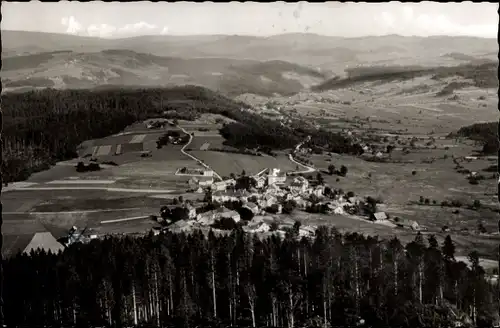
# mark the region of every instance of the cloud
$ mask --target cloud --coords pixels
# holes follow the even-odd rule
[[[66,33],[71,34],[78,34],[81,30],[82,32],[83,28],[81,24],[73,17],[75,16],[70,16],[68,17],[63,17],[61,20],[61,24],[67,27],[66,32]]]
[[[387,12],[383,12],[375,16],[375,20],[380,24],[383,29],[391,33],[405,35],[416,35],[420,36],[439,35],[459,35],[468,36],[495,37],[497,33],[498,27],[496,24],[488,24],[462,25],[451,21],[446,15],[442,14],[435,15],[429,14],[424,14],[416,15],[410,6],[403,7],[400,15],[393,15]]]
[[[122,27],[117,29],[117,33],[122,34],[141,34],[153,31],[158,29],[159,28],[155,25],[149,24],[145,22],[142,21],[134,24],[128,24]]]
[[[134,36],[138,35],[157,34],[164,34],[168,33],[168,27],[166,26],[162,28],[155,25],[143,21],[126,25],[119,27],[105,23],[97,24],[96,23],[89,25],[85,28],[76,20],[74,16],[70,16],[61,18],[61,24],[66,27],[66,33],[71,34],[78,34],[83,31],[88,36],[105,38]]]
[[[116,31],[116,27],[109,25],[105,24],[101,24],[97,25],[98,24],[93,24],[87,27],[87,33],[89,36],[105,38],[112,37]]]

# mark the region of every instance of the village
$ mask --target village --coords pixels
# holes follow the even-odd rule
[[[385,205],[369,196],[365,199],[356,196],[351,192],[345,193],[341,190],[334,190],[322,181],[321,175],[287,174],[275,168],[265,169],[255,175],[247,176],[243,171],[238,177],[234,175],[215,182],[212,170],[198,170],[191,172],[184,168],[178,170],[178,174],[191,174],[196,175],[189,180],[189,192],[205,195],[203,202],[196,204],[181,197],[170,200],[170,204],[163,206],[158,216],[152,216],[153,219],[162,224],[162,228],[154,231],[156,235],[162,230],[177,232],[187,232],[197,229],[211,228],[215,230],[232,230],[239,226],[247,233],[274,233],[284,237],[288,231],[295,232],[298,238],[315,236],[316,226],[303,224],[292,219],[290,215],[293,211],[301,211],[332,216],[341,215],[365,221],[389,226],[419,230],[417,222],[398,218],[390,218],[383,210]]]

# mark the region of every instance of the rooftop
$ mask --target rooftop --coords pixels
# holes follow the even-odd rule
[[[40,232],[35,234],[29,243],[24,250],[24,253],[29,253],[33,250],[42,249],[46,251],[46,252],[50,251],[53,253],[57,253],[64,250],[64,246],[58,242],[54,236],[49,232]]]

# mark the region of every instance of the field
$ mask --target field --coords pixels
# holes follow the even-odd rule
[[[233,148],[223,145],[224,137],[211,135],[207,136],[200,135],[200,134],[195,132],[195,134],[191,143],[186,149],[193,150],[202,150],[202,151],[214,149],[231,149]]]
[[[438,78],[429,75],[395,81],[363,81],[328,90],[314,92],[305,88],[293,95],[285,93],[265,96],[268,92],[251,93],[243,87],[239,98],[255,106],[257,112],[265,105],[273,103],[270,110],[282,115],[302,119],[304,123],[346,134],[348,130],[365,143],[383,148],[390,144],[396,146],[390,155],[392,163],[371,162],[356,157],[333,154],[311,155],[310,159],[319,170],[326,170],[330,164],[348,167],[347,177],[323,174],[325,182],[333,188],[353,191],[356,195],[380,197],[386,205],[384,210],[391,216],[415,220],[429,233],[436,233],[440,239],[447,233],[440,232],[444,225],[448,227],[461,252],[474,247],[491,258],[500,239],[496,234],[498,215],[489,208],[497,206],[496,176],[482,170],[497,163],[483,158],[461,163],[467,170],[480,172],[487,178],[476,185],[469,184],[464,174],[456,172],[452,156],[460,159],[475,154],[481,146],[464,140],[441,139],[448,134],[477,121],[493,121],[498,119],[498,98],[496,89],[475,87],[472,80],[457,76]],[[4,231],[7,251],[24,240],[30,233],[47,230],[59,235],[66,232],[71,225],[90,226],[100,232],[143,232],[155,223],[141,220],[101,225],[102,220],[132,217],[157,213],[165,198],[183,194],[188,187],[189,176],[176,176],[174,172],[183,167],[201,167],[196,161],[181,153],[181,146],[169,145],[156,150],[156,140],[168,130],[182,131],[169,125],[159,129],[147,129],[146,122],[137,122],[115,135],[83,143],[78,153],[83,158],[60,163],[49,170],[35,174],[27,180],[33,185],[20,190],[7,192],[2,195],[4,208]],[[215,149],[228,149],[218,131],[229,120],[219,115],[204,114],[193,121],[178,120],[179,127],[193,134],[192,143],[186,147],[192,155],[200,159],[222,176],[241,173],[254,174],[266,168],[279,168],[284,172],[295,170],[296,166],[283,154],[274,157],[211,151]],[[325,216],[296,213],[295,217],[305,223],[332,224],[341,229],[390,237],[396,235],[407,241],[414,237],[414,232],[398,229],[341,216]],[[79,160],[88,160],[91,155],[101,162],[113,162],[118,165],[101,165],[103,169],[97,172],[77,173],[74,167]],[[465,206],[477,200],[483,205],[477,209],[440,207],[441,201],[460,200]],[[421,138],[407,154],[403,150],[409,146],[411,137]],[[487,234],[477,234],[479,223],[486,228]],[[151,150],[151,157],[140,157],[142,150]],[[421,196],[429,200],[429,204],[417,204]],[[444,89],[454,89],[445,96],[438,96]],[[430,148],[426,146],[432,136],[436,139]],[[199,193],[182,197],[200,197]],[[111,54],[100,54],[102,60]],[[452,86],[466,85],[457,89]]]
[[[278,168],[285,172],[295,170],[296,165],[289,160],[285,155],[278,155],[277,157],[265,156],[255,156],[233,153],[202,151],[190,151],[191,154],[202,160],[211,167],[218,173],[223,176],[228,176],[232,173],[239,174],[244,170],[248,175],[257,173],[266,168]]]
[[[326,171],[331,163],[338,169],[344,164],[349,170],[346,178],[322,173],[325,182],[333,188],[352,192],[363,197],[369,196],[381,198],[386,206],[383,210],[393,217],[415,220],[425,229],[424,233],[434,233],[441,239],[449,233],[464,256],[471,248],[478,249],[483,255],[491,258],[496,256],[496,248],[500,240],[498,233],[498,213],[492,211],[498,207],[496,173],[482,171],[495,164],[497,160],[484,157],[469,161],[465,160],[465,156],[476,156],[482,146],[464,139],[445,139],[446,135],[474,122],[498,120],[496,90],[471,87],[456,90],[448,97],[437,97],[436,93],[449,84],[451,80],[432,80],[429,75],[398,83],[368,82],[343,88],[315,93],[302,93],[292,97],[272,99],[293,116],[306,119],[321,126],[344,134],[351,130],[355,137],[370,145],[380,146],[384,157],[390,157],[389,162],[371,162],[360,158],[337,154],[308,155],[309,158],[318,170]],[[297,217],[316,224],[329,223],[342,229],[390,237],[396,235],[406,241],[414,238],[415,232],[364,222],[355,222],[350,218],[339,216],[313,216],[300,213]],[[468,184],[467,175],[455,171],[454,156],[465,169],[477,172],[486,178],[476,185]],[[441,201],[459,200],[464,206],[460,208],[440,207]],[[465,208],[476,200],[483,205],[476,210]],[[394,149],[389,156],[385,151],[386,145],[395,145]],[[263,104],[270,99],[255,99],[255,105]],[[410,148],[410,140],[414,137],[418,138],[414,148]],[[479,223],[488,231],[484,234],[478,233]],[[421,196],[428,200],[429,204],[418,204]],[[448,233],[440,232],[445,225],[451,229]],[[457,77],[454,82],[462,82],[461,78]],[[403,152],[403,148],[409,149],[409,153]]]
[[[342,232],[355,232],[367,235],[377,235],[382,238],[389,239],[396,236],[404,243],[412,241],[415,237],[415,232],[410,230],[398,228],[393,228],[363,220],[358,220],[341,215],[326,215],[312,214],[301,212],[293,212],[292,219],[301,221],[304,224],[308,224],[333,226]],[[446,235],[450,234],[455,243],[457,254],[467,256],[473,246],[480,254],[486,258],[494,258],[498,250],[498,244],[500,240],[499,235],[472,235],[460,234],[452,232],[444,233],[436,231],[423,231],[422,233],[425,237],[430,234],[435,235],[440,244],[442,243]]]
[[[141,233],[149,230],[155,223],[149,220],[140,220],[102,224],[101,221],[157,214],[160,208],[165,202],[165,196],[174,197],[181,195],[186,199],[197,199],[199,194],[184,194],[188,187],[189,177],[174,174],[181,167],[202,168],[199,164],[181,152],[182,146],[170,145],[157,149],[155,141],[163,132],[146,130],[143,121],[129,127],[121,134],[100,139],[83,142],[80,154],[84,157],[86,150],[96,148],[95,155],[101,167],[100,171],[78,173],[74,167],[79,160],[86,162],[86,158],[76,159],[58,163],[48,170],[34,174],[24,184],[10,185],[2,193],[5,245],[3,251],[5,256],[25,247],[35,232],[50,231],[57,238],[64,236],[72,226],[92,228],[95,234],[114,233]],[[151,150],[151,157],[142,157],[137,152],[125,152],[120,155],[111,155],[117,145],[135,144],[144,145]],[[106,165],[101,162],[113,161],[117,165]]]

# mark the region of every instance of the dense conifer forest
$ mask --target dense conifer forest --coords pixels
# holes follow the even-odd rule
[[[493,314],[498,309],[497,289],[485,281],[485,272],[479,265],[476,251],[470,254],[471,268],[455,260],[453,243],[449,235],[441,246],[431,234],[426,241],[420,233],[413,242],[403,246],[397,238],[385,242],[358,234],[340,234],[334,229],[320,227],[314,240],[297,238],[297,228],[291,230],[283,240],[278,237],[259,238],[237,229],[224,236],[195,232],[189,235],[166,233],[138,238],[126,237],[110,237],[85,244],[74,244],[58,255],[42,252],[16,256],[5,261],[5,312],[7,325],[66,327],[75,325],[80,327],[103,326],[123,327],[135,324],[152,327],[386,327],[454,327],[457,320],[468,326],[492,327]]]
[[[465,137],[483,144],[482,152],[485,154],[496,154],[499,147],[498,140],[499,122],[488,122],[486,123],[477,123],[460,128],[458,131],[449,135],[451,137]]]
[[[2,96],[3,122],[3,158],[2,163],[3,181],[8,182],[25,180],[31,173],[47,169],[57,161],[70,159],[77,156],[76,151],[79,144],[86,140],[100,138],[119,132],[129,125],[142,120],[155,117],[194,119],[203,113],[221,114],[236,121],[225,125],[220,131],[228,144],[239,148],[265,147],[269,149],[287,149],[293,147],[308,135],[312,135],[312,142],[319,144],[331,151],[342,153],[359,153],[359,146],[353,145],[340,135],[328,132],[319,132],[283,126],[277,121],[264,118],[247,110],[249,106],[243,103],[233,101],[207,89],[195,86],[183,86],[166,89],[153,89],[56,90],[50,89],[21,93],[9,93]]]

